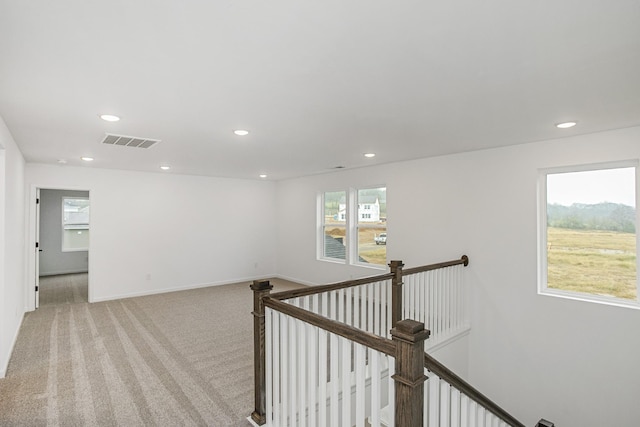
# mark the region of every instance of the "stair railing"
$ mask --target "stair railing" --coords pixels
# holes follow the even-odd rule
[[[464,327],[468,328],[464,306],[464,297],[461,268],[468,265],[469,259],[465,254],[460,259],[404,270],[402,261],[390,261],[390,272],[386,274],[321,286],[317,286],[270,294],[272,288],[268,281],[254,281],[251,287],[254,293],[254,367],[255,389],[255,410],[252,417],[257,424],[262,424],[265,410],[265,321],[262,300],[266,295],[323,316],[380,336],[391,338],[391,330],[401,318],[408,317],[422,319],[436,332],[430,342],[437,343],[444,338],[452,336],[456,332],[448,327],[456,325],[458,332]],[[438,305],[455,307],[454,310],[439,309],[428,316],[426,310],[435,308],[436,300]],[[404,291],[404,280],[409,283]],[[444,283],[443,279],[455,279]]]
[[[424,352],[424,340],[430,336],[423,323],[412,320],[401,320],[392,331],[392,339],[385,338],[270,297],[262,297],[265,316],[266,344],[265,413],[252,415],[253,421],[271,426],[314,426],[339,425],[363,427],[366,420],[372,427],[387,426],[407,427],[452,425],[503,426],[525,426],[448,369]]]

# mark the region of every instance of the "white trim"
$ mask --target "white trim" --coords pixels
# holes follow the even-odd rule
[[[92,189],[83,188],[63,187],[46,185],[30,184],[29,189],[29,193],[26,197],[26,202],[27,206],[25,210],[27,217],[26,225],[28,238],[26,243],[27,259],[27,271],[25,310],[32,311],[36,310],[35,303],[35,250],[34,252],[36,238],[35,234],[36,220],[35,216],[37,189],[44,190],[58,190],[81,191],[89,192],[89,199],[91,200]],[[88,262],[89,267],[88,286],[88,301],[91,303],[95,301],[92,298],[92,288],[91,284],[92,278],[92,272],[91,241],[90,239]]]
[[[601,304],[624,308],[628,308],[640,310],[640,301],[626,300],[622,298],[609,297],[591,294],[585,294],[581,293],[547,288],[547,289],[538,293],[542,296],[557,297],[577,301]]]
[[[425,352],[432,353],[437,351],[447,346],[452,343],[469,335],[471,331],[471,326],[467,324],[464,329],[458,331],[453,335],[443,340],[438,342],[431,346],[429,344],[429,338],[425,342]]]
[[[295,278],[289,276],[281,275],[272,275],[274,276],[270,276],[278,279],[285,280],[292,282],[299,283],[308,286],[320,286],[321,284],[311,282]]]
[[[343,265],[346,265],[346,260],[341,259],[337,258],[334,258],[322,256],[317,258],[318,261],[322,261],[332,263]]]
[[[0,368],[0,379],[5,378],[12,355],[15,347],[24,318],[25,312],[23,311],[21,315],[11,343],[8,350],[6,364]]]
[[[596,303],[627,308],[640,309],[640,256],[640,242],[637,228],[640,226],[639,198],[640,186],[640,161],[635,159],[617,161],[546,168],[538,169],[537,202],[537,265],[538,269],[537,280],[537,295],[557,297],[579,301]],[[635,168],[636,251],[636,300],[629,300],[621,298],[603,296],[592,294],[548,288],[547,239],[547,175],[552,174],[595,171],[611,169],[628,168]]]
[[[316,260],[342,264],[347,264],[349,257],[348,251],[349,245],[349,219],[348,217],[349,207],[347,203],[347,217],[344,224],[334,224],[335,227],[343,227],[345,230],[344,243],[345,241],[345,259],[329,257],[325,256],[325,234],[324,230],[326,225],[325,220],[325,193],[343,193],[346,199],[349,195],[349,190],[341,189],[337,190],[330,190],[318,192],[317,197],[317,201],[316,222],[317,226],[316,239]]]
[[[274,274],[266,274],[258,276],[253,276],[242,278],[235,278],[212,282],[196,284],[192,284],[170,288],[149,290],[115,295],[106,297],[96,298],[89,303],[91,303],[108,301],[151,295],[161,294],[195,289],[218,286],[229,285],[263,279],[266,277],[278,277]]]

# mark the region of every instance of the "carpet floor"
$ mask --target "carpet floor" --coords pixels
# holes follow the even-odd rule
[[[0,379],[0,426],[130,426],[147,425],[170,426],[248,426],[246,419],[253,409],[252,295],[247,283],[226,285],[90,304],[77,301],[78,295],[63,296],[59,291],[51,292],[56,302],[50,303],[45,299],[37,311],[26,313],[5,379]],[[301,285],[273,278],[274,291],[292,289]]]

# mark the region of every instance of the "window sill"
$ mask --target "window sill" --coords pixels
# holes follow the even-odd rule
[[[577,293],[551,289],[538,290],[538,294],[544,296],[556,297],[578,301],[592,303],[601,304],[625,308],[629,308],[639,310],[640,308],[640,303],[636,300],[628,300],[620,298],[610,297],[588,294],[581,294]]]
[[[336,258],[318,257],[317,260],[320,261],[332,263],[336,264],[340,264],[344,265],[346,264],[346,260]]]

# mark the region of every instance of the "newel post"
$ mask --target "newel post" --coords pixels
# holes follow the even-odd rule
[[[424,383],[427,378],[424,373],[424,342],[430,334],[429,330],[424,329],[424,323],[407,319],[399,322],[391,332],[392,338],[396,345],[395,368],[396,373],[392,377],[395,382],[395,425],[406,427],[423,427],[424,407]]]
[[[395,327],[402,317],[402,313],[403,307],[402,308],[403,282],[403,268],[404,264],[399,260],[392,260],[389,264],[390,269],[393,274],[392,283],[392,326]]]
[[[265,358],[265,311],[262,298],[269,295],[273,287],[268,280],[266,281],[254,280],[250,287],[253,292],[254,307],[252,312],[254,319],[254,381],[255,409],[250,417],[259,425],[265,424],[266,420],[266,372],[265,367],[266,363]]]

